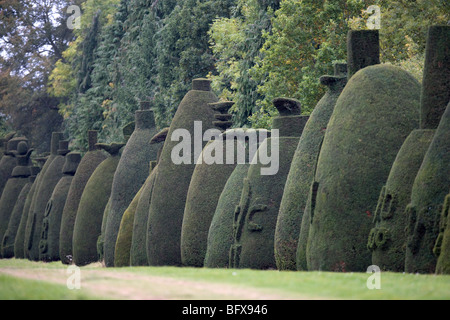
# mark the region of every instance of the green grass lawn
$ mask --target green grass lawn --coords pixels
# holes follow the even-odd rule
[[[154,267],[109,269],[103,268],[98,264],[80,268],[82,290],[69,290],[64,282],[67,278],[67,267],[59,263],[39,263],[22,260],[0,260],[0,300],[45,299],[56,300],[71,299],[113,299],[132,298],[137,296],[179,300],[190,299],[206,300],[235,299],[261,300],[266,299],[278,300],[285,299],[295,300],[300,299],[380,299],[388,300],[399,299],[417,300],[428,299],[450,299],[450,276],[421,275],[386,273],[381,273],[381,290],[369,290],[366,283],[371,274],[359,273],[294,272],[216,269],[175,268],[171,267],[158,268]]]

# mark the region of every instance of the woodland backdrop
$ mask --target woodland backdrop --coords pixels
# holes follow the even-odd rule
[[[371,14],[367,10],[372,4],[381,7],[381,62],[400,65],[421,81],[427,28],[432,24],[450,24],[450,3],[446,0],[280,0],[0,0],[0,134],[14,130],[30,138],[39,152],[48,151],[50,132],[61,129],[72,140],[72,149],[87,150],[87,129],[99,129],[99,139],[104,142],[119,141],[122,136],[122,127],[133,120],[141,100],[152,100],[158,125],[162,127],[169,125],[180,101],[190,88],[192,79],[200,77],[209,77],[213,82],[214,91],[223,99],[234,100],[233,121],[236,127],[250,126],[270,128],[271,120],[277,113],[271,102],[275,97],[286,96],[301,100],[305,115],[311,112],[326,89],[319,84],[319,76],[333,72],[332,63],[346,60],[346,37],[348,29],[365,29],[367,20]],[[66,10],[71,4],[81,7],[81,28],[73,29],[67,28],[67,20],[73,17],[73,12]]]

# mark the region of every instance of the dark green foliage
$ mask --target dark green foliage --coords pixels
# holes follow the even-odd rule
[[[277,162],[278,170],[274,175],[263,175],[261,169],[268,166],[259,161],[255,164],[251,164],[244,185],[239,206],[239,214],[236,210],[234,225],[234,242],[230,250],[230,267],[239,268],[266,269],[275,269],[276,265],[274,253],[274,238],[279,210],[287,177],[290,171],[291,163],[301,136],[309,117],[301,116],[301,105],[296,99],[274,99],[274,106],[278,109],[280,116],[273,120],[273,129],[278,130],[280,136],[266,139],[259,148],[257,154],[258,160],[262,149],[267,148],[267,153],[273,154],[277,149],[273,149],[274,145],[279,148],[277,158],[272,158],[273,162]]]
[[[148,261],[150,265],[181,265],[180,243],[182,223],[187,194],[192,174],[195,168],[195,159],[191,159],[192,164],[186,164],[174,165],[171,155],[173,149],[180,143],[167,139],[162,152],[158,167],[158,173],[153,191],[149,212],[147,243],[147,249]],[[215,112],[208,104],[219,101],[216,95],[211,91],[190,90],[180,104],[171,125],[168,137],[172,136],[173,132],[178,129],[188,130],[190,137],[194,137],[194,121],[202,121],[203,132],[211,128]],[[193,88],[197,88],[201,83],[210,82],[204,79],[195,79],[193,83]],[[191,138],[191,150],[194,150],[194,142]]]
[[[65,161],[65,156],[69,151],[65,148],[69,145],[67,141],[59,141],[62,149],[58,149],[58,155],[55,156],[46,169],[45,165],[41,172],[42,176],[38,181],[37,189],[33,198],[28,217],[24,244],[26,256],[29,260],[38,261],[40,257],[40,241],[43,230],[43,222],[47,204],[51,197],[54,189],[63,175],[62,171]],[[46,165],[50,159],[46,161]]]
[[[365,68],[356,73],[349,81],[338,100],[328,126],[317,165],[315,180],[312,190],[310,207],[312,223],[310,227],[307,251],[308,270],[339,271],[366,271],[371,262],[371,255],[367,247],[367,240],[381,188],[385,184],[396,156],[404,141],[413,129],[418,128],[418,117],[420,98],[420,85],[409,73],[391,65],[378,65]]]
[[[229,265],[229,256],[230,248],[233,243],[233,225],[235,217],[235,211],[239,204],[242,192],[244,180],[247,176],[250,164],[238,164],[227,181],[219,198],[218,202],[209,230],[207,244],[207,249],[205,257],[204,266],[208,268],[227,268]]]
[[[414,130],[406,140],[398,154],[390,172],[386,185],[382,188],[378,203],[376,208],[374,220],[376,224],[374,229],[369,233],[374,236],[369,239],[368,247],[372,252],[372,263],[378,266],[384,271],[403,272],[405,265],[406,237],[405,229],[407,225],[407,218],[405,214],[405,209],[410,201],[411,190],[416,176],[422,163],[426,153],[434,136],[435,130]],[[386,239],[385,243],[379,247],[378,244],[380,239]]]
[[[17,259],[25,259],[24,242],[26,225],[27,223],[29,210],[33,196],[35,192],[37,183],[35,183],[36,179],[39,174],[40,169],[32,172],[29,178],[29,183],[31,183],[30,189],[23,204],[23,209],[22,209],[20,222],[15,239],[14,244],[14,257]],[[15,209],[21,205],[18,201],[15,207]]]
[[[16,137],[18,138],[13,138],[8,141],[7,144],[6,150],[3,156],[0,161],[0,196],[3,191],[8,181],[12,174],[13,170],[17,165],[14,153],[17,149],[18,144],[23,141],[29,141],[23,137]]]
[[[437,129],[442,115],[445,111],[447,105],[450,100],[450,26],[431,26],[428,32],[424,73],[422,95],[421,128],[426,129]]]
[[[114,263],[114,267],[126,267],[130,266],[130,255],[132,240],[133,227],[135,216],[136,209],[143,189],[143,185],[135,196],[128,207],[123,214],[119,229],[115,246]]]
[[[15,168],[12,171],[11,177],[8,180],[4,188],[0,198],[0,257],[2,256],[3,248],[3,244],[6,242],[4,238],[7,231],[11,216],[18,198],[22,190],[27,183],[30,173],[29,160],[32,150],[28,150],[28,145],[25,139],[17,144],[16,151],[12,151],[12,155],[16,164]],[[15,220],[20,222],[20,218]],[[13,250],[10,250],[10,256],[11,254]],[[9,236],[13,237],[13,233]]]
[[[227,143],[225,138],[224,141],[211,141],[205,147],[200,157],[204,160],[204,153],[211,155],[214,151],[217,156],[217,150],[221,148],[223,157],[222,164],[208,164],[203,160],[202,164],[197,164],[193,172],[187,195],[182,225],[181,236],[181,257],[183,266],[202,267],[204,263],[207,246],[208,231],[215,212],[220,195],[228,179],[236,166],[236,161],[231,164],[227,164],[226,160],[227,150]]]
[[[119,150],[125,144],[118,144],[114,145],[98,145],[112,155],[104,160],[94,171],[88,181],[83,191],[78,208],[75,221],[73,235],[73,262],[79,266],[83,266],[98,261],[97,245],[97,241],[101,233],[101,228],[104,211],[109,199],[114,175],[120,160]]]
[[[147,225],[149,209],[152,193],[157,172],[156,160],[150,164],[150,174],[143,186],[137,207],[136,208],[132,233],[132,240],[130,254],[130,266],[147,266],[148,264],[146,245],[147,245],[146,239],[147,233]]]
[[[47,204],[42,225],[42,231],[39,248],[40,260],[48,262],[60,260],[59,249],[60,235],[60,231],[62,216],[67,197],[74,175],[81,160],[81,154],[77,153],[70,153],[65,156],[65,163],[62,170],[63,175],[54,189],[51,197]]]
[[[450,193],[446,198],[444,203],[441,217],[440,222],[440,233],[436,242],[434,252],[438,258],[436,269],[436,274],[450,274],[450,211]]]
[[[380,59],[379,30],[350,30],[347,37],[348,59],[348,80],[361,69],[371,65],[375,65],[380,63]]]
[[[347,81],[345,73],[340,74],[339,68],[346,67],[339,64],[335,66],[335,76],[325,76],[320,79],[322,84],[329,88],[326,93],[316,106],[305,127],[295,154],[293,158],[290,171],[287,179],[282,201],[280,207],[275,236],[275,254],[278,270],[297,270],[296,256],[297,248],[300,247],[304,250],[306,249],[306,242],[299,242],[300,229],[310,188],[314,175],[317,161],[325,132],[337,100],[343,89]],[[306,258],[301,267],[302,270],[306,270]]]
[[[106,225],[104,243],[104,253],[105,263],[107,267],[113,267],[114,263],[115,247],[122,217],[131,202],[144,183],[149,174],[149,167],[150,161],[157,159],[159,146],[155,144],[150,144],[150,140],[158,131],[155,124],[154,114],[152,110],[141,110],[136,112],[136,123],[135,130],[128,141],[121,158],[114,176],[111,192],[111,202]]]
[[[89,179],[95,170],[108,156],[103,150],[98,150],[96,145],[97,141],[97,131],[89,131],[89,150],[82,159],[74,176],[68,193],[66,202],[63,211],[61,223],[59,248],[61,261],[65,264],[71,263],[73,258],[73,248],[72,244],[73,240],[73,234],[75,222],[79,204],[85,187]]]
[[[299,142],[299,138],[291,137],[267,138],[261,146],[266,144],[269,151],[271,150],[271,143],[279,143],[280,156],[279,163],[279,170],[277,174],[272,176],[267,176],[261,175],[260,169],[265,166],[260,163],[251,165],[249,169],[247,178],[245,179],[241,199],[239,205],[239,211],[236,215],[234,223],[234,243],[231,248],[230,253],[230,267],[237,268],[268,269],[276,269],[276,264],[274,254],[274,236],[279,208],[283,193],[286,180],[290,167],[292,158]],[[306,119],[304,121],[300,126],[306,124]]]
[[[415,179],[411,194],[411,201],[406,209],[408,217],[408,239],[406,251],[405,268],[406,272],[415,273],[434,273],[436,266],[436,257],[433,252],[434,247],[439,233],[439,222],[443,204],[450,185],[450,105],[449,103],[426,155],[420,169]]]

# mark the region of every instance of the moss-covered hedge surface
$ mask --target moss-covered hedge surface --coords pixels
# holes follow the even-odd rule
[[[63,175],[63,167],[65,163],[65,152],[56,156],[47,168],[43,168],[44,173],[39,181],[38,188],[33,198],[32,204],[29,211],[27,225],[26,229],[25,246],[27,258],[34,261],[38,261],[40,257],[40,242],[43,230],[43,223],[46,210],[47,204],[51,197],[54,189]],[[59,142],[67,147],[67,142],[63,141]]]
[[[7,231],[10,220],[16,203],[22,190],[28,182],[28,176],[12,176],[7,182],[3,191],[0,198],[0,240],[1,238],[0,247],[0,257],[2,257],[4,238]],[[27,169],[28,173],[29,173],[29,167]]]
[[[305,127],[293,159],[287,180],[279,212],[275,235],[275,256],[278,269],[283,270],[296,270],[296,257],[297,247],[301,246],[306,249],[306,242],[298,243],[302,219],[311,184],[313,180],[317,161],[324,136],[331,116],[338,98],[347,82],[346,71],[346,64],[335,66],[335,76],[325,76],[320,79],[321,83],[329,88],[326,93],[316,106]],[[306,258],[302,264],[302,270],[306,270]],[[340,71],[344,68],[345,72]]]
[[[101,233],[101,229],[104,211],[109,200],[110,195],[115,172],[120,160],[120,155],[117,149],[117,153],[113,154],[100,163],[90,177],[83,191],[77,211],[73,233],[73,262],[79,266],[84,266],[98,261],[97,241]],[[102,145],[99,147],[109,151],[108,147]]]
[[[403,272],[405,268],[406,236],[407,217],[404,210],[410,201],[411,192],[414,181],[427,151],[434,136],[435,130],[414,130],[406,140],[399,152],[394,162],[385,186],[382,188],[376,210],[374,219],[375,225],[369,234],[368,243],[368,247],[372,252],[372,263],[378,266],[384,271]]]
[[[208,268],[229,268],[229,255],[231,246],[234,240],[233,235],[233,226],[235,218],[236,209],[239,204],[243,188],[244,180],[247,176],[250,164],[238,164],[227,181],[220,195],[214,215],[209,228],[207,243],[207,248],[204,262],[204,266]]]
[[[428,31],[427,40],[422,95],[421,99],[422,103],[421,114],[421,128],[426,129],[436,129],[444,112],[450,100],[450,26],[431,26]]]
[[[450,274],[450,194],[448,194],[445,199],[442,212],[440,219],[440,232],[435,247],[434,252],[438,258],[436,269],[436,274]]]
[[[237,214],[234,224],[234,242],[230,250],[230,267],[239,268],[264,269],[276,269],[276,265],[274,253],[274,237],[279,209],[292,159],[299,142],[299,138],[291,137],[267,138],[261,145],[258,151],[258,156],[262,147],[267,147],[268,152],[272,152],[272,143],[278,143],[280,153],[279,162],[279,172],[275,175],[261,175],[261,168],[268,167],[260,162],[250,165],[247,178],[245,180],[240,202],[239,205],[239,214]]]
[[[73,237],[74,227],[79,205],[85,187],[89,179],[96,169],[108,156],[106,152],[102,150],[98,150],[96,146],[97,140],[97,131],[92,131],[89,133],[90,137],[90,144],[89,151],[84,156],[81,161],[73,178],[67,197],[63,212],[61,223],[59,248],[61,261],[65,264],[70,264],[73,260]]]
[[[17,137],[9,140],[6,144],[7,146],[3,156],[0,161],[0,194],[2,193],[9,179],[12,175],[13,170],[17,166],[17,162],[15,158],[15,153],[20,142],[26,142],[29,140],[24,137]]]
[[[22,215],[23,208],[28,194],[30,190],[33,183],[27,178],[27,182],[26,183],[20,192],[11,214],[7,229],[4,235],[1,245],[1,257],[6,258],[10,258],[14,257],[14,248],[16,236],[18,231]]]
[[[72,180],[78,166],[81,160],[81,153],[69,153],[65,158],[65,164],[63,168],[70,168],[70,170],[63,169],[63,176],[55,187],[51,197],[47,204],[44,215],[41,238],[39,247],[40,251],[40,260],[48,262],[60,260],[59,246],[60,240],[60,229],[63,212]]]
[[[147,229],[149,208],[153,189],[157,171],[157,166],[156,161],[151,161],[150,168],[151,171],[149,176],[145,182],[142,188],[140,197],[136,208],[133,225],[131,249],[130,250],[130,266],[148,266],[147,251],[146,245]]]
[[[143,185],[149,174],[149,162],[157,159],[159,146],[155,144],[150,144],[152,137],[158,133],[155,123],[154,115],[152,110],[142,110],[135,112],[136,124],[135,129],[123,151],[122,156],[115,173],[111,193],[111,202],[106,224],[104,243],[104,259],[107,267],[114,267],[115,247],[122,217],[125,211],[128,207],[135,196]]]
[[[144,184],[133,199],[128,207],[123,214],[119,230],[115,247],[115,256],[114,265],[116,267],[126,267],[130,266],[130,256],[132,241],[133,226],[135,218],[135,214],[138,203],[141,196]]]
[[[347,49],[348,71],[348,79],[349,79],[360,70],[371,65],[376,65],[380,63],[380,53],[379,30],[349,30],[347,37]]]
[[[24,259],[25,257],[24,242],[26,225],[27,223],[29,210],[33,196],[35,192],[37,183],[36,182],[37,177],[40,173],[37,171],[29,177],[30,184],[31,182],[31,187],[25,199],[23,204],[23,208],[21,212],[21,216],[19,225],[15,239],[14,244],[14,257],[17,259]],[[19,205],[19,203],[16,204]]]
[[[406,210],[409,218],[408,227],[408,240],[406,252],[406,259],[405,268],[407,272],[416,273],[431,273],[435,272],[437,259],[433,252],[434,247],[439,233],[439,225],[442,207],[450,186],[450,103],[445,112],[415,180],[411,195],[411,201]]]
[[[207,130],[213,128],[212,122],[215,118],[215,111],[207,104],[217,102],[218,98],[210,89],[210,81],[205,79],[195,79],[193,83],[193,87],[182,100],[172,121],[168,137],[164,146],[158,166],[158,173],[153,191],[149,212],[147,247],[149,264],[153,266],[169,265],[174,266],[181,266],[181,259],[180,244],[182,223],[187,195],[196,159],[191,158],[191,164],[174,164],[172,160],[172,150],[179,145],[181,141],[170,141],[175,130],[180,129],[187,130],[194,138],[194,122],[199,120],[202,124],[202,135]],[[191,152],[194,153],[194,139],[191,139]],[[204,148],[206,141],[199,146],[200,151]]]
[[[307,247],[307,261],[309,270],[337,271],[366,271],[371,262],[371,253],[367,247],[367,237],[370,231],[381,188],[385,184],[394,161],[403,143],[412,130],[418,127],[420,96],[420,85],[409,73],[397,67],[386,65],[377,65],[362,69],[351,78],[339,98],[327,129],[319,158],[311,202],[311,216],[312,220]]]
[[[205,147],[200,157],[204,160],[201,164],[197,164],[193,173],[187,195],[183,219],[181,235],[181,258],[183,266],[202,267],[204,263],[206,253],[208,233],[218,202],[219,198],[228,179],[236,166],[236,162],[226,165],[227,145],[226,141],[215,140],[208,143]],[[221,163],[208,164],[205,160],[205,154],[218,156],[218,154],[222,154]]]

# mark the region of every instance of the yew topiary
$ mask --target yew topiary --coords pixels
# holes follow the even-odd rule
[[[175,164],[172,160],[172,152],[179,142],[168,139],[163,148],[158,166],[158,173],[153,191],[149,212],[147,244],[148,263],[153,266],[162,266],[166,265],[175,266],[181,265],[181,255],[180,248],[181,230],[187,194],[196,160],[191,157],[190,164]],[[202,136],[205,130],[213,128],[215,111],[207,104],[217,102],[219,98],[210,90],[210,81],[205,79],[194,79],[191,92],[190,90],[181,102],[173,119],[168,136],[171,137],[176,129],[185,129],[194,138],[194,121],[202,122]],[[191,150],[194,150],[194,139],[191,139]],[[197,146],[203,150],[205,142]]]
[[[256,155],[258,161],[250,165],[247,177],[244,181],[244,185],[238,210],[236,212],[233,235],[234,242],[230,250],[230,267],[235,268],[268,269],[276,269],[276,265],[274,253],[274,237],[279,209],[287,177],[291,166],[291,162],[303,131],[309,117],[300,115],[300,104],[296,100],[288,99],[277,99],[273,102],[279,111],[287,104],[298,107],[292,108],[293,114],[286,115],[280,111],[280,116],[273,121],[272,137],[265,140],[260,146]],[[278,171],[271,175],[262,175],[262,169],[274,164],[264,164],[259,160],[266,147],[270,155],[278,151],[278,159],[272,158],[278,164]],[[273,137],[273,130],[280,129],[280,137]],[[278,150],[273,147],[277,146]]]
[[[438,257],[436,269],[436,274],[450,274],[450,211],[450,194],[448,194],[445,199],[442,212],[440,219],[440,231],[434,250],[436,257]]]
[[[36,184],[35,182],[37,177],[40,173],[41,167],[31,167],[29,179],[30,189],[26,196],[23,203],[17,202],[14,211],[18,210],[17,214],[20,214],[20,221],[16,236],[14,242],[14,257],[17,259],[25,259],[24,243],[25,231],[28,218],[29,209],[31,204],[32,198],[35,192],[36,188]],[[21,205],[23,210],[18,209]]]
[[[61,261],[65,264],[70,264],[73,260],[73,235],[75,222],[79,204],[85,187],[91,176],[97,167],[108,157],[107,153],[97,148],[97,138],[98,132],[94,130],[88,131],[89,141],[89,151],[85,154],[80,162],[71,184],[63,211],[61,223],[59,248]]]
[[[411,190],[416,176],[435,133],[435,130],[414,130],[406,140],[399,152],[394,162],[385,186],[382,188],[374,216],[375,227],[369,232],[368,247],[372,252],[372,263],[378,266],[384,271],[399,272],[403,272],[405,268],[406,236],[405,229],[407,225],[407,217],[404,212],[406,207],[410,201]]]
[[[357,72],[350,80],[338,99],[324,138],[313,184],[310,204],[311,220],[307,249],[308,270],[339,271],[366,271],[371,262],[371,254],[367,247],[367,236],[370,230],[381,187],[385,184],[396,156],[403,143],[412,130],[418,127],[418,115],[420,99],[420,85],[409,73],[391,65],[378,65],[367,67]]]
[[[142,188],[140,197],[135,211],[132,234],[132,239],[130,253],[130,266],[148,266],[146,240],[147,230],[148,214],[152,192],[157,172],[157,161],[152,161],[150,165],[150,174]]]
[[[11,176],[14,169],[17,165],[17,162],[15,158],[15,153],[20,142],[29,142],[25,137],[17,137],[11,139],[5,143],[6,145],[4,154],[0,161],[0,197],[8,181]]]
[[[120,150],[125,144],[114,143],[109,145],[103,144],[97,144],[97,147],[108,152],[110,156],[100,163],[90,177],[83,191],[77,211],[73,233],[73,262],[79,266],[84,266],[98,261],[97,244],[97,240],[101,233],[101,228],[104,211],[110,196],[113,178],[121,157]]]
[[[119,230],[115,247],[114,262],[114,267],[126,267],[130,266],[130,255],[132,240],[133,225],[135,217],[135,214],[138,203],[141,196],[144,184],[133,199],[128,207],[123,214]]]
[[[29,260],[38,261],[40,256],[40,250],[39,248],[42,232],[45,209],[55,187],[63,175],[62,171],[65,161],[64,155],[68,153],[68,141],[60,141],[57,139],[59,147],[58,151],[54,152],[55,146],[52,146],[52,154],[47,161],[36,182],[38,183],[36,191],[33,198],[28,216],[24,243],[26,256]]]
[[[382,190],[375,215],[376,226],[370,233],[368,247],[373,251],[372,262],[384,270],[402,272],[405,268],[406,236],[405,229],[408,223],[405,209],[411,198],[411,192],[414,181],[428,149],[431,143],[447,103],[450,99],[450,44],[450,27],[430,27],[428,34],[424,78],[424,84],[422,89],[420,114],[421,122],[421,128],[413,131],[401,149],[393,166],[386,185]],[[383,246],[377,246],[380,242]]]
[[[247,176],[250,163],[238,164],[230,176],[220,195],[216,209],[208,231],[207,248],[205,256],[204,266],[208,268],[229,268],[229,255],[231,246],[234,242],[233,233],[233,227],[236,208],[239,204],[243,188],[244,180]]]
[[[42,225],[42,230],[39,248],[39,259],[46,262],[59,261],[60,259],[59,251],[60,231],[62,216],[69,190],[78,166],[81,160],[81,154],[73,152],[65,155],[65,162],[62,171],[63,175],[54,189],[51,197],[47,204]],[[69,150],[60,150],[60,154],[63,155],[62,152],[69,152]]]
[[[405,267],[405,271],[411,273],[434,273],[437,261],[433,251],[439,232],[439,223],[442,210],[442,205],[450,187],[450,103],[447,108],[436,131],[434,138],[425,156],[414,182],[411,194],[411,200],[406,209],[406,213],[408,217],[407,232],[408,236],[406,252]]]
[[[297,270],[296,254],[297,249],[304,251],[306,250],[306,241],[302,240],[299,244],[299,236],[307,199],[314,176],[317,161],[324,136],[331,116],[338,98],[347,82],[347,78],[346,74],[347,70],[346,64],[335,64],[335,76],[325,76],[320,79],[322,85],[327,86],[328,89],[326,93],[316,106],[307,123],[292,161],[283,196],[280,207],[275,235],[275,255],[278,269],[283,270]],[[300,265],[300,270],[306,270],[306,256]],[[308,224],[303,231],[307,234],[306,227],[309,230]]]
[[[221,193],[228,179],[235,168],[237,163],[235,158],[232,162],[228,162],[227,155],[233,151],[235,156],[237,152],[236,146],[233,144],[233,150],[228,150],[227,140],[234,138],[232,137],[228,138],[225,134],[221,140],[213,140],[207,143],[200,156],[202,162],[197,164],[193,172],[187,195],[182,225],[181,236],[181,258],[183,266],[199,267],[203,267],[207,246],[207,241],[209,228]],[[231,124],[227,119],[227,109],[221,109],[223,113],[215,115],[216,120],[213,124],[225,131]],[[223,102],[226,106],[231,107],[231,103],[227,102]],[[219,108],[217,104],[213,104],[215,108]]]
[[[13,210],[19,196],[22,190],[27,183],[30,172],[29,164],[30,162],[29,158],[33,150],[28,150],[28,144],[24,141],[20,141],[17,146],[17,151],[13,151],[13,156],[16,162],[16,165],[12,172],[11,176],[8,180],[2,193],[0,199],[0,257],[6,258],[3,254],[3,247],[12,235],[6,234]],[[10,248],[8,256],[11,257],[14,248]]]
[[[159,146],[149,143],[153,136],[158,132],[156,127],[153,110],[148,110],[150,106],[148,102],[141,102],[141,110],[137,111],[135,116],[136,120],[135,129],[128,141],[123,151],[122,156],[114,176],[110,198],[111,198],[110,208],[106,222],[106,227],[104,237],[104,259],[107,267],[113,267],[115,259],[114,257],[117,238],[123,214],[144,183],[149,174],[149,164],[151,160],[157,160]]]
[[[379,30],[349,30],[347,37],[348,75],[348,79],[349,79],[360,70],[368,66],[380,64],[380,53]]]
[[[427,39],[425,63],[421,101],[422,105],[421,112],[421,128],[426,129],[436,129],[440,122],[442,116],[450,100],[450,26],[431,26],[428,31]]]

